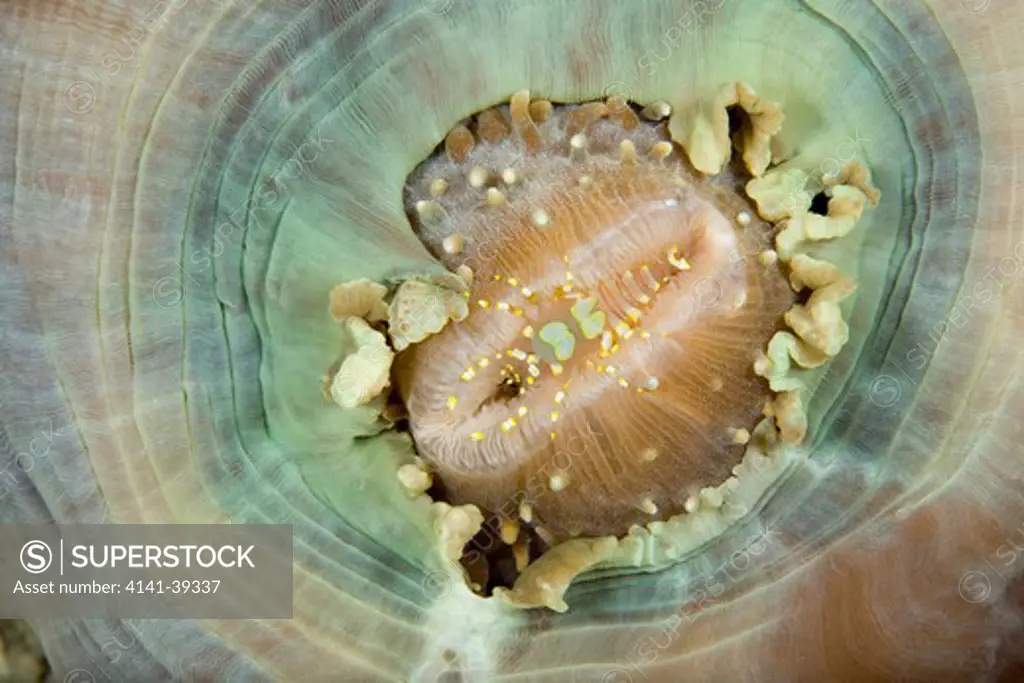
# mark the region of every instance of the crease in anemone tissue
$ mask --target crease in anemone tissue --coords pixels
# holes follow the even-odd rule
[[[287,524],[293,528],[293,618],[280,620],[166,619],[128,637],[125,619],[32,619],[53,680],[442,682],[653,681],[1024,681],[1024,346],[1024,217],[1021,210],[1024,4],[1002,0],[398,0],[161,2],[12,0],[0,25],[0,275],[3,279],[0,396],[0,523]]]

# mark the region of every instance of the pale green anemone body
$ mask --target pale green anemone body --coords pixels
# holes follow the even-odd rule
[[[769,680],[962,680],[1004,668],[1019,652],[1019,573],[1024,561],[1004,553],[1021,519],[1021,298],[1020,97],[1022,7],[1000,0],[920,3],[722,0],[334,3],[17,3],[5,28],[1,135],[6,165],[0,192],[3,250],[3,522],[287,523],[295,526],[294,619],[287,621],[172,621],[132,637],[111,662],[109,642],[130,639],[116,619],[35,623],[57,675],[101,661],[112,680],[496,681]],[[373,345],[348,368],[365,374],[391,358],[368,325],[339,326],[327,308],[333,286],[365,279],[394,293],[425,286],[457,318],[459,280],[419,240],[402,205],[405,180],[458,122],[523,90],[558,103],[622,96],[642,105],[665,100],[674,112],[668,128],[696,163],[717,166],[716,151],[686,137],[712,121],[722,88],[741,81],[785,113],[770,172],[805,176],[810,197],[852,161],[867,167],[882,199],[842,238],[803,250],[856,280],[857,292],[840,305],[850,336],[830,364],[767,377],[782,388],[795,377],[806,387],[807,441],[788,450],[785,463],[745,515],[689,536],[674,557],[634,552],[578,577],[566,595],[567,613],[519,609],[472,593],[452,560],[478,521],[471,509],[429,504],[413,441],[344,381],[335,388],[346,409],[324,398],[324,372]],[[448,323],[428,316],[406,345]],[[590,540],[585,552],[608,560],[607,542]],[[42,434],[51,446],[42,457],[29,447]],[[767,356],[787,364],[784,339]],[[385,315],[371,296],[361,316]]]

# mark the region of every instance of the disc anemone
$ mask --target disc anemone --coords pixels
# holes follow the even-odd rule
[[[777,263],[757,257],[771,248],[770,231],[742,189],[751,174],[738,162],[712,180],[695,171],[669,136],[667,120],[646,121],[621,99],[555,107],[519,93],[509,106],[487,109],[472,120],[449,134],[445,148],[416,168],[407,185],[407,207],[419,236],[451,271],[470,268],[469,316],[398,356],[395,374],[419,453],[436,469],[450,500],[497,511],[511,502],[530,506],[534,522],[558,536],[625,534],[630,526],[681,513],[702,487],[721,485],[741,459],[746,438],[771,396],[767,383],[753,375],[753,365],[795,298]],[[652,107],[646,116],[666,119]]]
[[[35,619],[54,680],[404,682],[501,681],[1020,681],[1021,583],[1024,233],[1020,196],[1024,3],[1012,0],[337,0],[178,2],[14,0],[4,6],[0,113],[0,331],[0,522],[7,523],[288,523],[294,532],[291,620],[123,619],[109,600],[101,619]],[[619,349],[602,359],[597,314]],[[619,338],[612,315],[634,329]],[[697,286],[710,273],[721,288]]]

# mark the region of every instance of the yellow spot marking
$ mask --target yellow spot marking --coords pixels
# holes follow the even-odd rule
[[[678,255],[678,247],[673,247],[667,254],[667,259],[671,265],[680,270],[690,270],[690,265],[686,259]]]
[[[447,399],[446,403],[448,410],[454,410],[457,404],[457,400],[455,396],[451,396]]]
[[[477,431],[470,435],[470,439],[473,441],[480,441],[484,439],[484,435],[482,431]]]

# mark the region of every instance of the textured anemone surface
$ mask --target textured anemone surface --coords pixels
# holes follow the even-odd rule
[[[34,0],[7,3],[0,31],[0,224],[2,293],[2,522],[171,523],[283,523],[294,528],[294,618],[280,621],[171,620],[133,634],[118,620],[39,620],[33,623],[57,677],[97,662],[114,681],[893,681],[1021,680],[1024,631],[1023,447],[1024,221],[1020,193],[1024,5],[1006,0],[776,0],[428,0],[305,2]],[[525,90],[555,104],[617,98],[645,107],[670,106],[667,131],[697,172],[715,175],[729,163],[731,106],[746,110],[736,138],[761,218],[789,217],[777,255],[804,265],[797,278],[817,290],[825,261],[857,281],[823,321],[806,306],[786,316],[804,342],[826,321],[844,337],[827,365],[799,374],[804,418],[781,469],[750,507],[691,530],[669,562],[641,560],[625,542],[578,538],[549,552],[574,579],[559,613],[516,606],[519,585],[505,600],[471,591],[450,562],[479,524],[475,508],[423,503],[432,476],[415,468],[418,447],[444,483],[444,463],[480,462],[434,412],[409,402],[410,430],[397,429],[376,397],[392,383],[406,398],[424,393],[393,352],[444,357],[455,330],[500,323],[466,311],[457,264],[411,219],[404,201],[411,172],[467,120]],[[603,403],[572,417],[627,441],[662,434],[685,481],[722,464],[701,459],[677,407],[655,416]],[[731,346],[718,359],[696,331],[696,360],[665,360],[660,379],[676,407],[703,365],[736,363]],[[811,367],[816,351],[789,336],[771,346],[757,374],[793,397],[782,363]],[[598,223],[619,210],[644,214],[644,245],[662,238],[633,181],[625,201],[591,209]],[[789,215],[793,179],[828,198],[828,213]],[[598,495],[583,495],[598,511],[568,521],[607,534],[605,515],[626,514]],[[545,247],[525,242],[521,251],[499,250],[492,263],[529,270]],[[369,321],[410,319],[421,324],[390,331],[393,350]],[[496,464],[542,452],[539,445],[493,450]],[[498,246],[520,224],[486,221],[471,237],[492,230]],[[796,247],[824,231],[845,236],[796,255]],[[509,493],[489,478],[487,507]],[[602,444],[602,458],[614,459],[622,444]],[[738,85],[780,106],[786,120]],[[858,177],[852,162],[871,170],[871,187]],[[386,311],[376,282],[395,292]],[[588,241],[601,231],[581,218]]]

